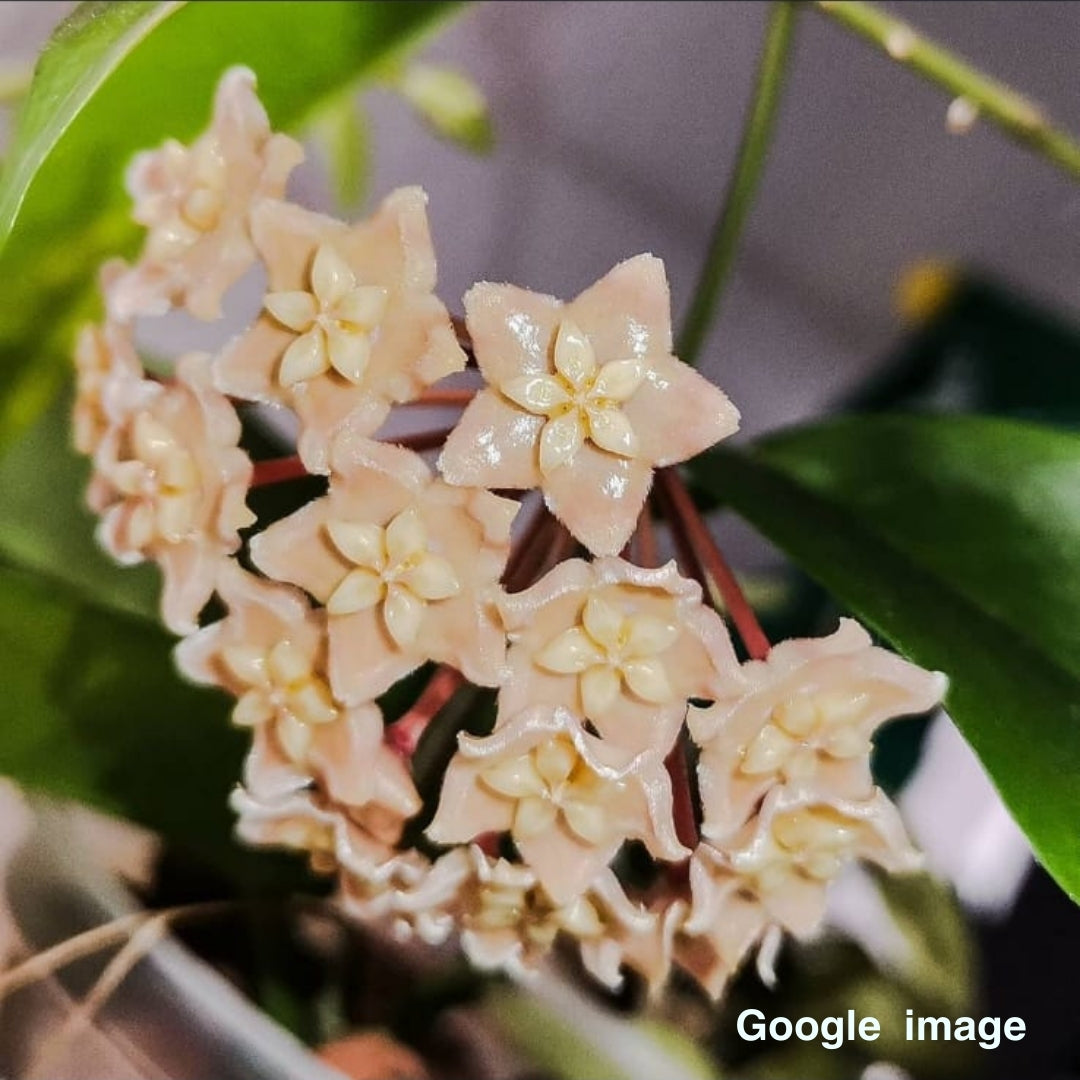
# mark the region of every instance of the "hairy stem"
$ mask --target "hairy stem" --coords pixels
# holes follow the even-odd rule
[[[1026,146],[1075,177],[1080,178],[1080,144],[1067,134],[1053,126],[1037,105],[1008,86],[985,75],[949,51],[924,38],[907,24],[867,3],[850,0],[817,0],[816,9],[871,43],[892,59],[935,83],[948,93],[965,99],[981,115],[996,125],[1010,137]]]
[[[770,644],[759,623],[734,574],[716,543],[681,478],[674,468],[667,468],[657,472],[657,480],[666,496],[671,514],[670,519],[677,537],[681,529],[694,556],[709,582],[715,585],[749,655],[755,659],[765,659],[770,649]]]
[[[708,249],[677,344],[678,355],[686,363],[695,365],[714,317],[721,293],[733,264],[742,230],[754,200],[772,136],[792,42],[797,9],[797,3],[781,0],[773,5],[760,58],[753,95],[736,160],[711,237]]]

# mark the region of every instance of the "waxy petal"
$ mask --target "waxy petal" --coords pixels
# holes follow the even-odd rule
[[[416,565],[401,576],[400,581],[422,600],[429,601],[439,601],[458,595],[461,591],[461,584],[452,564],[447,559],[429,554],[421,558]]]
[[[326,523],[326,530],[332,542],[339,553],[355,565],[381,572],[385,567],[384,530],[380,526],[369,523],[357,523],[335,518]]]
[[[508,380],[499,387],[503,395],[522,408],[533,414],[550,416],[570,404],[570,397],[562,381],[549,375],[538,374],[521,376]]]
[[[309,330],[318,313],[318,308],[315,298],[308,292],[295,290],[266,294],[264,298],[264,307],[278,322],[288,329],[300,334]]]
[[[383,599],[384,594],[387,590],[381,577],[373,571],[365,568],[358,568],[349,572],[332,593],[326,603],[327,612],[333,616],[342,616],[368,609]]]
[[[287,348],[283,354],[277,378],[283,387],[290,388],[322,374],[329,368],[329,362],[324,335],[320,328],[315,328],[295,339]]]
[[[614,454],[629,458],[635,457],[639,449],[639,441],[629,420],[619,408],[599,407],[590,406],[586,411],[589,437],[593,443],[602,449]]]
[[[599,399],[619,403],[625,402],[635,393],[645,377],[646,367],[640,359],[610,360],[600,370],[592,387],[590,398],[594,400]]]
[[[593,639],[581,627],[574,627],[563,632],[537,653],[534,659],[536,664],[545,669],[560,674],[577,674],[604,661],[604,654]]]
[[[541,431],[539,454],[539,467],[542,475],[546,477],[555,471],[573,463],[583,445],[585,437],[585,430],[581,414],[575,409],[547,422]]]
[[[601,664],[590,668],[580,676],[580,692],[582,708],[587,718],[592,719],[606,712],[613,706],[619,695],[620,689],[620,677],[615,669],[605,664]]]
[[[327,242],[317,248],[311,266],[310,279],[313,292],[325,310],[330,308],[341,300],[356,287],[355,275],[347,262],[337,250]]]
[[[597,363],[593,348],[586,334],[572,321],[564,318],[559,325],[554,345],[553,356],[555,369],[576,389],[581,390],[596,373]]]
[[[415,643],[424,617],[425,603],[408,589],[397,585],[390,585],[387,590],[383,610],[383,617],[387,630],[400,649],[407,649]]]
[[[325,332],[330,367],[352,384],[360,384],[369,365],[372,345],[367,332],[330,327]]]
[[[631,660],[624,663],[621,669],[624,678],[631,691],[643,700],[655,704],[664,704],[672,702],[675,696],[662,661],[654,658]]]

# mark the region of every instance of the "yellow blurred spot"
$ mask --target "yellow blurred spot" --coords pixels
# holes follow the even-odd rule
[[[913,266],[902,274],[896,286],[894,303],[898,314],[905,323],[916,325],[927,323],[939,314],[952,297],[960,278],[952,265],[934,260],[926,260]]]

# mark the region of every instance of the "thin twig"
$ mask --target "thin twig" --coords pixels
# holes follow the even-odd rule
[[[907,24],[867,3],[853,1],[819,0],[815,6],[819,11],[872,44],[889,57],[939,86],[952,96],[964,99],[976,112],[1001,129],[1007,136],[1028,147],[1075,178],[1080,178],[1080,142],[1054,126],[1036,104],[1007,85],[985,75],[954,54],[925,38]]]
[[[771,140],[792,42],[798,4],[785,0],[773,4],[759,61],[755,87],[736,160],[711,237],[709,246],[678,341],[677,353],[688,364],[695,364],[712,322],[723,287],[733,264],[743,227],[754,200]]]
[[[191,918],[216,915],[238,906],[236,901],[211,901],[183,905],[156,912],[134,912],[74,936],[33,956],[11,969],[0,974],[0,1000],[28,984],[47,977],[65,966],[125,940],[151,919],[167,916],[170,924]]]
[[[657,480],[665,492],[673,515],[672,522],[681,526],[694,553],[705,573],[714,583],[748,653],[753,659],[763,659],[768,655],[770,644],[762,629],[733,572],[724,557],[675,468],[666,468],[657,472]]]
[[[148,955],[167,932],[170,921],[170,912],[161,912],[153,915],[139,926],[124,945],[108,963],[90,991],[71,1012],[58,1033],[42,1046],[26,1072],[27,1080],[37,1077],[48,1076],[59,1056],[69,1045],[71,1041],[91,1025],[96,1015],[131,971]]]

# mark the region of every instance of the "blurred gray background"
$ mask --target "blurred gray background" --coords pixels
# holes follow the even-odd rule
[[[768,7],[755,2],[492,2],[471,8],[427,50],[430,57],[468,69],[488,95],[499,140],[493,156],[478,160],[433,139],[403,102],[383,90],[369,93],[375,166],[368,201],[400,184],[419,183],[426,188],[441,267],[441,295],[453,309],[475,279],[508,280],[568,297],[623,258],[647,249],[666,259],[677,313],[686,306],[736,147]],[[1072,312],[1080,308],[1080,187],[982,122],[960,137],[945,131],[947,97],[810,9],[800,19],[791,75],[768,171],[703,365],[740,405],[747,434],[813,415],[882,356],[901,333],[892,299],[898,275],[922,257],[940,257],[993,270],[1033,295]],[[1080,5],[1062,2],[916,3],[885,6],[1036,99],[1065,127],[1080,130]],[[71,4],[0,2],[0,61],[28,58]],[[295,192],[308,205],[333,208],[316,151]]]

